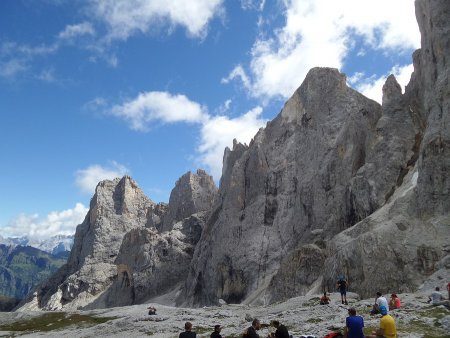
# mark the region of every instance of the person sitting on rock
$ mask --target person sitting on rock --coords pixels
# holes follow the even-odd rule
[[[392,296],[391,297],[389,301],[389,310],[398,309],[402,306],[401,305],[400,298],[394,293],[390,295]]]
[[[397,334],[395,320],[388,314],[388,310],[386,306],[382,305],[379,308],[379,312],[382,316],[380,320],[380,327],[370,335],[366,336],[366,338],[396,338]]]
[[[275,333],[271,333],[268,337],[269,338],[289,338],[289,333],[286,327],[287,326],[282,325],[278,320],[274,320],[273,319],[272,324],[276,329]]]
[[[320,299],[320,305],[324,305],[329,304],[331,300],[330,299],[327,295],[327,294],[325,291],[323,295]]]
[[[445,299],[441,292],[439,287],[436,287],[435,289],[429,297],[429,303],[431,300],[431,304],[435,306],[443,305],[447,307],[448,308],[450,308],[450,304],[449,301],[445,300]]]
[[[219,325],[215,325],[214,327],[214,331],[215,332],[211,333],[210,338],[226,338],[224,337],[220,334],[222,327]]]
[[[341,300],[342,304],[348,304],[346,297],[346,293],[348,288],[348,283],[344,276],[340,276],[338,282],[337,281],[337,286],[340,292],[341,296]]]
[[[192,323],[188,322],[186,322],[184,326],[185,330],[185,332],[180,333],[179,338],[196,338],[196,333],[192,331]]]
[[[245,338],[259,338],[259,336],[256,331],[261,329],[261,325],[259,320],[255,318],[252,322],[252,326],[248,327],[245,332],[244,335]]]
[[[356,311],[354,308],[350,308],[349,310],[348,308],[348,315],[349,315],[346,319],[346,325],[344,329],[344,337],[347,338],[364,338],[363,328],[364,326],[364,321],[362,317],[356,315]]]
[[[156,315],[156,308],[151,306],[146,309],[150,310],[148,311],[148,315]]]
[[[380,306],[384,306],[387,310],[388,308],[388,303],[385,297],[383,297],[381,292],[376,292],[376,295],[375,302],[371,311],[371,315],[372,315],[380,313],[379,310]]]

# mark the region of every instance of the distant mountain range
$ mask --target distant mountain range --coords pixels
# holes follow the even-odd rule
[[[66,263],[69,253],[68,251],[62,251],[55,255],[30,246],[0,244],[0,311],[7,311],[11,309],[34,288],[45,280],[65,263]]]
[[[58,254],[66,251],[70,252],[73,244],[74,235],[57,235],[47,239],[33,239],[26,236],[20,237],[11,237],[5,238],[0,235],[0,244],[3,244],[7,246],[29,246],[44,251],[53,255],[58,255]]]

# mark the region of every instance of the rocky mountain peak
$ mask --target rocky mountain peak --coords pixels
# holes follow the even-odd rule
[[[178,179],[170,195],[168,212],[164,217],[163,224],[160,231],[166,231],[171,230],[174,224],[188,217],[193,214],[203,211],[208,211],[211,209],[217,194],[217,188],[212,177],[203,170],[199,169],[196,173],[188,172]]]
[[[383,96],[382,97],[382,105],[385,106],[389,105],[392,101],[397,102],[401,101],[402,91],[401,86],[400,86],[395,77],[392,73],[391,75],[389,75],[382,89]]]

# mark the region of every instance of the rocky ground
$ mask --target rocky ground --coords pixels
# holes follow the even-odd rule
[[[244,305],[225,305],[218,307],[207,307],[194,309],[165,306],[156,303],[89,311],[59,312],[26,311],[0,314],[0,337],[123,337],[141,337],[170,338],[177,337],[186,321],[192,322],[199,338],[209,337],[215,323],[223,326],[222,334],[228,338],[241,336],[244,329],[249,326],[252,318],[256,317],[260,319],[263,327],[259,333],[261,338],[266,337],[272,328],[267,325],[272,319],[277,319],[288,327],[290,334],[296,337],[306,334],[322,337],[332,330],[338,330],[343,328],[348,307],[356,307],[358,314],[364,317],[366,333],[378,327],[379,316],[371,316],[369,312],[373,299],[359,300],[357,295],[350,293],[348,306],[340,305],[339,293],[331,293],[331,305],[318,305],[319,296],[315,295],[293,298],[287,301],[267,306],[251,307]],[[413,294],[400,294],[403,308],[391,312],[395,319],[400,337],[450,337],[450,311],[443,307],[433,307],[425,301],[429,298],[423,292]],[[146,308],[151,305],[157,307],[157,314],[153,316],[148,315]]]

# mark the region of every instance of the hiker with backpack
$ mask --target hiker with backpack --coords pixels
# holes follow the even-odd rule
[[[344,276],[340,276],[340,277],[337,283],[337,288],[339,289],[341,296],[341,300],[342,304],[348,305],[347,299],[346,298],[346,294],[348,287],[349,283],[347,281]]]

